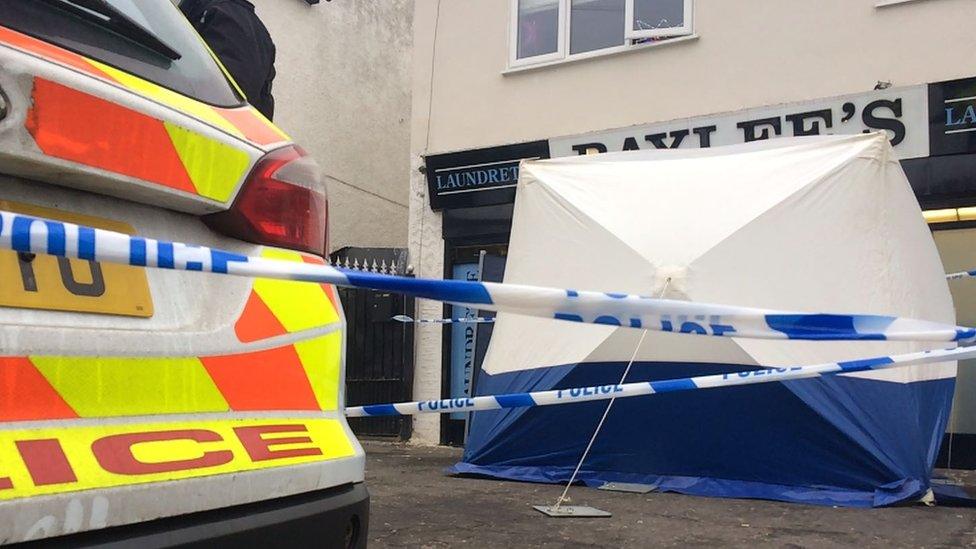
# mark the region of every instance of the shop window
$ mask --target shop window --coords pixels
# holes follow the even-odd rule
[[[647,45],[652,42],[692,35],[692,0],[512,0],[511,67],[549,63],[623,51]]]
[[[965,468],[976,468],[976,455],[970,450],[976,442],[976,360],[961,360],[958,365],[953,403],[947,427],[948,437],[942,448],[942,459],[948,460],[938,466]],[[929,224],[946,272],[955,272],[972,269],[974,265],[973,248],[972,244],[976,236],[976,229],[964,222],[947,225]],[[976,284],[971,280],[956,280],[948,283],[956,312],[956,323],[965,326],[976,326]],[[965,220],[967,211],[976,210],[976,208],[959,208],[959,218]]]

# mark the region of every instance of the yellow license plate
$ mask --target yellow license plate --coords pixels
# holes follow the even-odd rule
[[[153,304],[144,268],[64,258],[40,254],[23,254],[5,250],[0,252],[0,307],[6,307],[96,313],[147,318],[153,316]],[[0,200],[0,209],[40,217],[95,227],[134,235],[134,228],[124,223],[47,208]]]

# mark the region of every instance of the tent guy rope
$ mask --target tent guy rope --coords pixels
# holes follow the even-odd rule
[[[616,400],[616,396],[612,396],[609,401],[592,435],[563,491],[551,508],[557,512],[561,505],[567,498],[568,493],[576,478],[583,464],[588,456],[597,437],[601,431],[604,424]],[[624,384],[629,373],[636,359],[640,349],[647,335],[647,330],[643,330],[617,386]],[[660,298],[666,295],[667,290],[671,282],[671,278],[667,278],[664,286],[658,296]]]

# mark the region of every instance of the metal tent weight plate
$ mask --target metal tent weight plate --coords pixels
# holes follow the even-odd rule
[[[535,505],[534,509],[550,517],[559,518],[602,518],[611,517],[612,513],[587,506],[563,506]]]

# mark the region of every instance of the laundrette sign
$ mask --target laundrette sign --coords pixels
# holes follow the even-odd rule
[[[548,140],[531,142],[425,157],[425,163],[429,194],[432,209],[467,207],[509,203],[514,201],[520,162],[526,159],[549,158]]]
[[[520,160],[511,160],[485,163],[478,165],[439,169],[433,174],[436,190],[439,194],[444,195],[464,193],[492,188],[502,188],[516,184],[518,179],[519,165]]]
[[[926,85],[918,85],[774,106],[751,109],[724,114],[691,118],[550,139],[551,157],[578,155],[591,153],[651,149],[696,148],[735,144],[786,136],[804,136],[830,134],[851,134],[881,130],[886,131],[899,157],[903,159],[929,156],[929,99]]]

